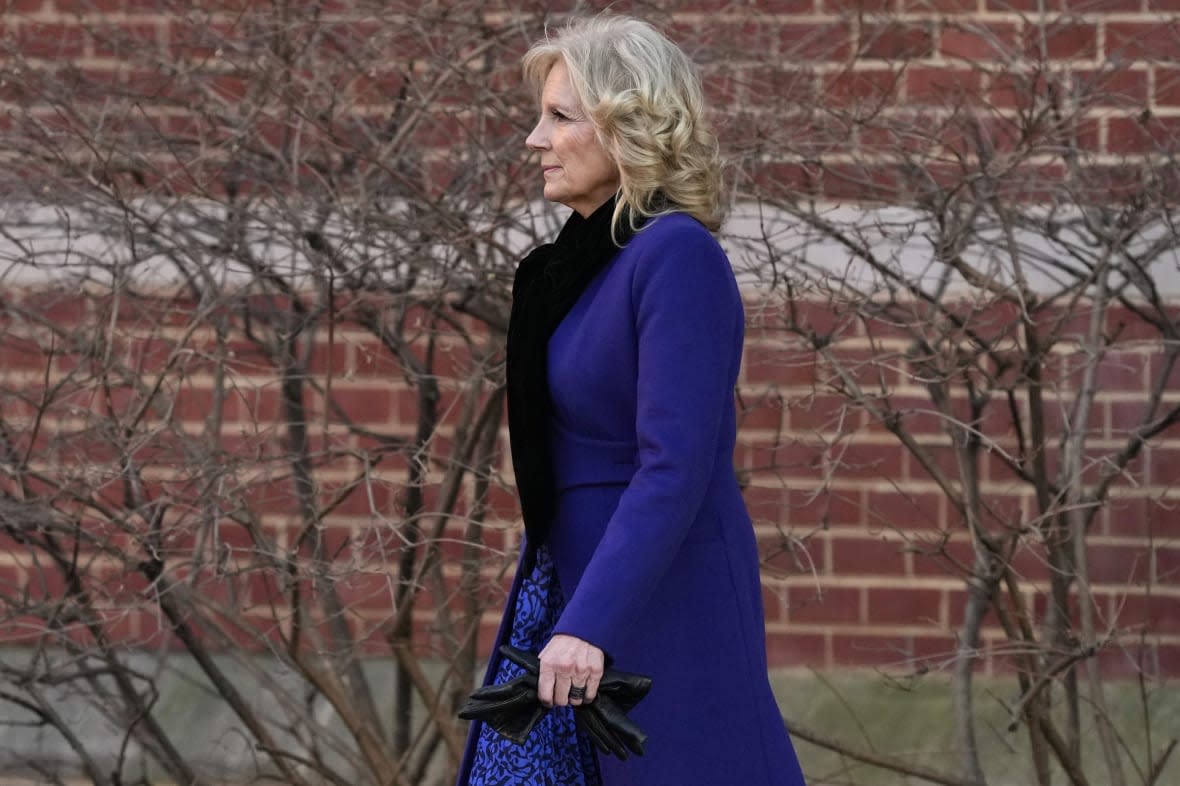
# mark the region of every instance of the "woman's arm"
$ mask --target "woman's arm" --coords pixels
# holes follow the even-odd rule
[[[627,635],[640,611],[667,570],[698,514],[714,469],[722,420],[732,403],[737,365],[740,361],[743,315],[740,297],[728,258],[704,228],[684,217],[675,217],[664,226],[655,225],[632,241],[644,243],[631,286],[638,339],[638,370],[636,424],[640,466],[623,494],[599,544],[557,624],[556,633],[575,637],[610,653]]]

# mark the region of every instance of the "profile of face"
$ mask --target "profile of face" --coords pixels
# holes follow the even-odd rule
[[[544,181],[544,195],[546,199],[566,205],[586,218],[617,192],[620,180],[618,167],[598,140],[593,122],[586,113],[572,86],[566,64],[560,58],[548,72],[541,94],[540,119],[525,141],[529,149],[539,153]]]

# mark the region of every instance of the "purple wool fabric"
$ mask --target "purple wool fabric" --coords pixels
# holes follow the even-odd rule
[[[548,371],[553,407],[553,457],[558,490],[556,515],[546,545],[568,600],[553,631],[577,636],[602,648],[617,668],[652,676],[652,691],[629,715],[649,734],[646,755],[623,761],[600,755],[603,786],[804,786],[804,779],[768,683],[758,559],[752,526],[731,465],[737,431],[733,391],[742,355],[744,320],[740,296],[728,258],[707,230],[689,216],[674,213],[651,220],[591,283],[549,341]],[[470,741],[458,784],[466,785],[473,745]],[[513,587],[504,623],[512,616],[519,587]],[[499,659],[493,656],[488,675],[496,674]]]

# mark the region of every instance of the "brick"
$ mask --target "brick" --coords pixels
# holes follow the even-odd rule
[[[787,493],[787,519],[793,526],[802,527],[860,526],[863,522],[864,506],[861,501],[861,492],[826,489],[812,491],[798,486],[789,486]]]
[[[869,526],[873,528],[884,528],[900,530],[926,530],[944,527],[945,523],[942,510],[944,501],[941,493],[913,492],[903,489],[890,492],[869,491],[866,512]]]
[[[904,13],[909,13],[966,14],[976,12],[980,5],[980,0],[897,0],[898,10]]]
[[[965,590],[951,590],[947,592],[946,624],[951,630],[960,631],[965,622],[969,595]],[[996,622],[994,613],[989,602],[981,623],[985,627]]]
[[[831,356],[817,360],[817,377],[837,389],[845,387],[845,378],[854,380],[869,393],[878,394],[891,386],[896,385],[904,356],[901,351],[891,351],[879,346],[866,349],[853,348],[839,344],[827,349]]]
[[[1180,633],[1180,596],[1142,593],[1129,593],[1124,595],[1112,594],[1107,597],[1108,603],[1103,610],[1105,614],[1104,624],[1137,633],[1141,631],[1151,634],[1173,634]]]
[[[956,657],[956,643],[953,635],[943,633],[939,635],[914,635],[909,638],[915,670],[924,671],[930,669],[947,669]]]
[[[914,575],[922,577],[950,577],[961,578],[968,576],[974,564],[973,551],[970,543],[960,540],[950,540],[945,542],[933,539],[927,543],[915,542],[912,560]]]
[[[978,71],[951,67],[929,67],[916,65],[907,68],[904,74],[905,95],[907,102],[914,102],[947,106],[957,106],[963,103],[972,104],[979,100],[983,84],[982,74]]]
[[[357,374],[392,380],[400,379],[405,372],[399,360],[383,345],[377,341],[367,336],[352,343],[353,363],[352,370]]]
[[[1012,23],[983,23],[971,22],[959,24],[948,23],[941,29],[938,41],[939,52],[946,58],[966,60],[973,63],[987,60],[1007,62],[1020,55],[1018,28]]]
[[[884,413],[882,419],[874,418],[868,429],[869,434],[891,434],[886,425],[896,420],[904,432],[911,435],[940,436],[944,434],[944,420],[927,398],[917,396],[891,395],[887,402],[878,403]]]
[[[762,486],[747,485],[742,491],[744,500],[751,517],[756,523],[761,522],[778,523],[783,517],[786,497],[785,488],[780,485]]]
[[[1151,554],[1145,546],[1119,546],[1104,544],[1092,544],[1088,550],[1088,570],[1091,584],[1112,584],[1141,583],[1148,580],[1151,568]]]
[[[794,62],[759,62],[756,66],[735,75],[735,79],[740,80],[745,96],[756,100],[761,108],[795,108],[801,105],[808,106],[818,98],[815,72]],[[733,67],[727,67],[723,73],[734,75]]]
[[[856,314],[850,313],[839,304],[821,299],[793,303],[796,327],[806,333],[813,332],[820,335],[836,338],[855,331],[855,323],[858,318]]]
[[[1118,63],[1133,60],[1168,62],[1174,63],[1180,61],[1180,20],[1160,20],[1152,23],[1128,22],[1106,22],[1105,57]]]
[[[812,12],[815,6],[815,0],[759,0],[755,3],[750,3],[746,0],[682,0],[675,5],[677,12],[686,13],[732,12],[736,10],[767,14],[802,14]],[[755,5],[756,9],[748,9],[748,5]]]
[[[396,578],[388,573],[360,570],[348,572],[335,582],[337,591],[345,608],[351,610],[368,610],[382,612],[388,612],[395,608]]]
[[[704,91],[707,105],[712,106],[727,106],[739,104],[744,88],[749,84],[747,80],[739,69],[722,70],[716,68],[710,72],[702,72],[701,77],[702,87]],[[754,95],[762,95],[755,91]]]
[[[393,513],[395,488],[392,484],[373,479],[354,488],[338,500],[331,512],[336,515],[345,516],[368,517],[374,515],[388,515]],[[320,484],[321,504],[326,505],[338,498],[343,491],[341,484],[324,483]]]
[[[1159,676],[1158,668],[1159,662],[1157,642],[1151,639],[1144,640],[1129,637],[1123,640],[1110,642],[1097,653],[1100,672],[1104,678],[1124,679],[1145,676],[1149,678]]]
[[[1152,444],[1146,451],[1144,463],[1147,468],[1148,483],[1157,487],[1165,487],[1174,489],[1180,486],[1180,448]]]
[[[1032,582],[1042,586],[1048,581],[1052,571],[1048,561],[1048,557],[1043,548],[1023,539],[1010,558],[1010,564],[1013,572],[1018,579],[1023,582]]]
[[[16,45],[25,57],[65,60],[80,58],[85,53],[86,37],[82,28],[76,25],[57,23],[30,22],[21,25],[16,31]]]
[[[1030,74],[1017,71],[1003,71],[992,75],[986,98],[998,109],[1007,109],[1018,108],[1029,109],[1047,94],[1047,76],[1039,70]]]
[[[1155,667],[1153,673],[1162,676],[1180,673],[1180,644],[1162,643],[1155,644]]]
[[[1125,118],[1112,117],[1107,119],[1107,151],[1116,154],[1138,154],[1161,153],[1170,154],[1180,149],[1180,118],[1169,117]]]
[[[914,657],[913,647],[909,637],[884,635],[880,636],[832,633],[832,658],[834,666],[865,667],[891,667],[898,668],[906,666]]]
[[[1108,501],[1101,515],[1104,533],[1109,535],[1139,537],[1152,535],[1157,522],[1155,501],[1142,496],[1130,496],[1120,497],[1116,492]]]
[[[46,350],[41,347],[42,341],[20,336],[12,331],[0,336],[0,372],[7,371],[43,371],[51,359]]]
[[[890,70],[846,70],[823,76],[822,93],[830,105],[838,107],[864,107],[867,111],[893,99],[898,93],[902,76],[900,68]]]
[[[862,162],[858,163],[834,163],[826,166],[823,184],[824,195],[833,201],[856,203],[870,202],[890,203],[906,199],[912,187],[908,173],[897,165],[881,162]]]
[[[766,645],[769,668],[800,666],[823,668],[827,666],[826,645],[826,635],[817,633],[802,633],[771,630],[768,633]]]
[[[919,444],[932,467],[933,472],[940,473],[942,477],[957,482],[960,477],[958,451],[943,439],[937,443],[929,442]],[[919,460],[916,456],[910,456],[905,469],[904,478],[912,480],[932,480],[934,475]],[[953,524],[952,512],[948,506],[948,523]]]
[[[1041,414],[1049,434],[1078,422],[1073,409],[1075,396],[1085,382],[1086,367],[1093,362],[1083,354],[1079,352],[1058,355],[1047,361],[1042,370],[1046,395]],[[1146,358],[1135,353],[1123,353],[1113,351],[1103,358],[1095,371],[1096,390],[1100,393],[1108,390],[1129,393],[1139,393],[1144,389]],[[1091,431],[1102,428],[1102,414],[1096,405],[1088,414],[1088,427]]]
[[[748,342],[743,356],[742,377],[747,384],[777,384],[793,387],[811,388],[816,381],[815,358],[814,353],[805,351],[793,351],[787,346]]]
[[[95,57],[110,58],[123,57],[140,61],[159,49],[159,28],[154,24],[125,22],[120,24],[86,23],[86,30],[91,42],[91,52]]]
[[[1149,420],[1147,402],[1142,400],[1108,400],[1103,402],[1103,407],[1106,413],[1106,437],[1116,439],[1126,439],[1140,427]]]
[[[120,12],[136,14],[140,13],[161,12],[163,8],[159,0],[52,0],[55,10],[63,14],[108,14]]]
[[[372,425],[386,425],[393,419],[393,402],[388,387],[356,388],[349,388],[338,386],[332,386],[332,416],[335,421],[338,412],[353,423]]]
[[[1180,106],[1180,68],[1171,68],[1163,66],[1155,66],[1153,70],[1154,80],[1154,100],[1157,106],[1166,107],[1173,107]]]
[[[759,397],[747,396],[741,398],[737,415],[738,428],[742,431],[765,430],[780,431],[783,423],[783,404],[781,397],[767,396]]]
[[[788,594],[788,613],[791,623],[857,623],[861,621],[861,590],[853,588],[833,587],[818,589],[814,586],[790,587]]]
[[[1115,107],[1129,109],[1140,109],[1147,106],[1149,95],[1148,71],[1144,70],[1131,70],[1114,67],[1098,69],[1072,68],[1073,85],[1082,106]]]
[[[40,10],[49,0],[0,0],[0,11],[4,14],[19,14],[32,13]]]
[[[1156,546],[1154,550],[1154,580],[1158,583],[1180,586],[1180,548],[1174,546],[1170,547]],[[1177,527],[1174,518],[1166,518],[1168,511],[1157,506],[1156,510],[1167,524],[1159,529],[1164,530],[1161,534],[1168,539],[1169,544],[1176,544]]]
[[[1141,671],[1152,675],[1156,661],[1154,643],[1124,642],[1112,641],[1107,643],[1095,654],[1099,672],[1104,679],[1116,679],[1125,680],[1139,675]]]
[[[1153,389],[1158,387],[1165,391],[1180,389],[1180,353],[1169,358],[1166,352],[1153,352],[1149,357],[1148,366],[1149,386]]]
[[[934,50],[933,32],[929,24],[914,22],[887,22],[885,23],[864,23],[861,27],[858,53],[862,57],[872,59],[901,60],[925,58],[931,56]]]
[[[763,575],[761,592],[763,609],[763,613],[768,627],[787,620],[787,587],[777,583],[772,585]]]
[[[1103,393],[1116,392],[1141,393],[1146,390],[1150,374],[1150,356],[1144,352],[1134,351],[1109,350],[1103,358],[1097,370],[1097,384]]]
[[[906,453],[904,448],[898,443],[876,444],[851,443],[846,448],[842,446],[831,452],[831,459],[837,462],[835,476],[841,480],[860,479],[881,479],[898,480],[902,474],[901,470]]]
[[[878,587],[867,590],[868,611],[867,620],[870,625],[924,625],[941,626],[941,616],[942,592],[937,589],[906,589]]]
[[[1042,11],[1042,6],[1045,11],[1055,11],[1062,10],[1066,7],[1069,0],[984,0],[984,4],[988,12],[1022,12],[1029,13]],[[1122,0],[1114,0],[1118,2]]]
[[[779,37],[779,26],[776,21],[757,15],[746,14],[739,17],[728,16],[716,19],[710,18],[691,21],[679,16],[673,17],[671,22],[662,26],[663,31],[673,40],[678,42],[701,67],[710,69],[734,62],[747,63],[758,60],[757,55],[769,54],[775,50]]]
[[[331,374],[335,376],[346,374],[349,370],[350,348],[347,343],[338,338],[329,344],[325,335],[323,340],[316,342],[312,350],[307,367],[309,372],[313,374]]]
[[[1037,62],[1044,58],[1050,61],[1065,60],[1089,60],[1097,57],[1097,28],[1094,24],[1070,21],[1053,20],[1041,25],[1032,22],[1024,28],[1025,57],[1033,62]]]
[[[830,545],[832,557],[830,572],[834,575],[843,577],[856,576],[906,576],[906,545],[903,541],[887,539],[880,537],[852,538],[832,538]]]
[[[851,53],[851,35],[849,27],[844,21],[826,24],[785,23],[776,27],[780,57],[800,63],[845,60]]]
[[[759,476],[775,477],[780,476],[806,476],[813,475],[818,471],[821,453],[814,445],[791,438],[784,438],[777,440],[743,440],[744,445],[739,445],[736,460],[739,466],[749,470]]]
[[[214,409],[215,401],[214,392],[211,388],[194,384],[189,380],[177,389],[172,405],[172,411],[173,417],[184,423],[200,423],[210,416],[215,414]],[[232,408],[226,407],[226,411]]]
[[[866,14],[885,14],[892,10],[893,0],[818,0],[824,13],[847,15],[860,17]]]
[[[1150,342],[1153,346],[1127,347],[1155,355],[1161,353],[1165,348],[1156,344],[1161,337],[1161,328],[1151,320],[1166,319],[1170,321],[1180,321],[1180,304],[1165,303],[1158,307],[1152,307],[1142,316],[1122,307],[1113,307],[1108,309],[1106,316],[1108,332],[1117,338],[1117,342],[1125,345],[1137,342]]]
[[[867,416],[860,408],[843,396],[827,392],[832,381],[824,375],[814,390],[796,388],[788,393],[785,400],[787,422],[790,430],[814,446],[821,454],[827,443],[840,436],[861,428],[867,424]]]

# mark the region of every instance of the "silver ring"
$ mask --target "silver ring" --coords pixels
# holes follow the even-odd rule
[[[576,700],[584,700],[586,695],[586,686],[571,686],[568,695],[569,699]]]

